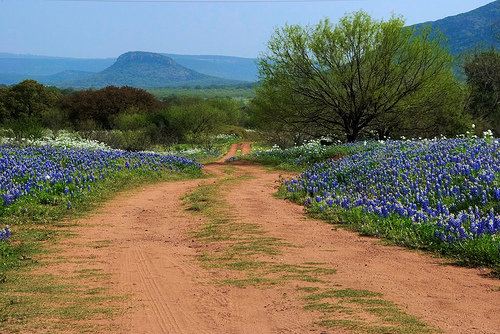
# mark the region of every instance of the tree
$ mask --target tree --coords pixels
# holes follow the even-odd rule
[[[479,50],[465,55],[462,66],[467,78],[467,82],[470,92],[468,103],[468,110],[483,130],[489,129],[493,130],[496,136],[500,136],[500,52],[496,49],[492,47],[485,50]]]
[[[306,116],[302,106],[298,103],[292,102],[300,98],[300,96],[283,94],[284,90],[276,88],[270,81],[263,81],[256,89],[256,96],[251,102],[249,108],[255,125],[264,131],[267,136],[267,140],[284,148],[292,146],[296,143],[301,143],[308,137],[320,137],[324,130],[321,127],[315,126],[314,122],[308,122],[304,120]]]
[[[199,104],[192,104],[177,106],[173,106],[168,109],[167,113],[170,125],[170,130],[175,137],[192,144],[196,144],[209,145],[209,139],[217,134],[222,125],[226,123],[226,117],[220,110],[215,107],[211,106],[207,103],[201,103]]]
[[[387,113],[375,120],[370,128],[379,140],[390,136],[397,138],[402,136],[409,137],[434,137],[438,135],[447,135],[451,136],[464,133],[469,129],[472,122],[471,118],[467,115],[464,109],[464,100],[465,92],[464,85],[459,84],[456,79],[454,73],[451,72],[443,73],[441,77],[431,81],[421,89],[405,100],[406,104],[399,111],[395,108],[395,112]],[[446,90],[441,88],[446,86]]]
[[[17,84],[7,87],[0,88],[0,113],[2,126],[12,129],[17,137],[21,137],[42,136],[43,126],[48,126],[47,121],[61,114],[61,111],[57,108],[57,104],[62,94],[56,89],[52,87],[46,87],[34,80],[25,80]],[[62,126],[63,122],[61,120],[58,126]]]
[[[120,87],[108,86],[98,90],[89,89],[75,92],[63,98],[61,104],[62,108],[68,111],[70,119],[75,125],[75,127],[81,130],[108,129],[112,128],[117,117],[123,113],[149,113],[161,109],[161,102],[153,95],[142,89],[126,86]]]
[[[418,117],[419,110],[424,109],[434,113],[443,113],[449,110],[448,105],[456,105],[458,86],[452,75],[453,58],[445,47],[445,40],[442,35],[428,27],[417,30],[405,27],[402,19],[394,17],[385,22],[373,20],[369,15],[361,11],[344,17],[334,27],[328,19],[321,21],[315,26],[302,27],[297,25],[286,26],[276,30],[268,43],[268,50],[259,60],[259,72],[261,81],[254,104],[259,107],[258,117],[266,122],[272,121],[286,127],[315,135],[335,133],[352,143],[365,130],[377,130],[390,131],[390,127],[396,127],[407,117]]]
[[[57,90],[43,85],[34,80],[29,79],[8,87],[1,88],[2,92],[1,94],[0,107],[1,112],[4,119],[16,119],[30,117],[39,117],[42,113],[47,111],[56,107],[57,102],[61,95]]]

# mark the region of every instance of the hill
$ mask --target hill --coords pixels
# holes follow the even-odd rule
[[[214,76],[228,79],[255,82],[258,78],[258,72],[255,58],[247,58],[226,56],[210,55],[187,55],[163,54],[178,62],[181,65],[201,73]]]
[[[37,81],[46,85],[59,85],[62,81],[73,80],[87,77],[94,74],[93,72],[82,71],[72,70],[66,70],[50,75],[36,75],[13,73],[0,73],[0,84],[5,84],[9,85],[17,83],[26,79],[33,79]]]
[[[200,73],[182,66],[171,58],[160,54],[147,52],[128,52],[120,56],[113,65],[100,72],[81,79],[60,82],[59,86],[68,87],[84,88],[91,87],[102,87],[110,85],[121,86],[125,85],[145,88],[190,85],[209,85],[213,84],[220,85],[238,83],[235,81],[219,78]]]
[[[116,58],[92,59],[69,58],[26,55],[20,55],[5,53],[0,53],[0,73],[5,74],[15,74],[44,75],[51,75],[65,71],[73,71],[98,72],[103,70],[114,63]]]
[[[423,25],[429,25],[440,30],[448,37],[450,50],[453,55],[458,55],[464,51],[475,47],[481,43],[485,46],[495,45],[496,47],[500,47],[500,41],[494,39],[493,30],[495,24],[500,25],[500,1],[495,1],[471,11],[453,16],[448,17],[435,21],[430,21],[415,25],[415,27],[420,27]]]
[[[60,83],[60,82],[72,80],[85,78],[90,76],[94,74],[94,72],[83,71],[73,70],[64,70],[66,71],[59,72],[55,74],[41,77],[40,76],[38,81],[43,82],[50,85],[56,85]]]

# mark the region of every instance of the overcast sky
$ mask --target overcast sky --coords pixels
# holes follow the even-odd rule
[[[204,3],[196,2],[161,2],[150,0],[129,2],[125,1],[109,1],[21,0],[0,0],[0,52],[41,55],[92,58],[116,57],[127,51],[146,51],[181,54],[205,54],[255,57],[265,50],[265,45],[275,28],[286,24],[314,24],[326,16],[334,22],[346,13],[363,9],[376,18],[388,18],[393,14],[401,15],[411,24],[434,20],[468,11],[491,2],[493,0],[367,0],[278,2],[254,2],[221,1]]]

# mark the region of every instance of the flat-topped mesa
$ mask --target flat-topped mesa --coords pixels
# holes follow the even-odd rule
[[[127,52],[123,54],[118,57],[115,63],[117,65],[121,65],[131,63],[148,63],[153,64],[170,66],[175,65],[179,65],[172,58],[156,53],[140,51],[130,51],[132,52]]]
[[[146,88],[161,87],[165,87],[173,85],[207,85],[216,83],[221,84],[231,82],[228,80],[214,77],[194,71],[179,64],[170,57],[157,53],[137,51],[122,53],[111,66],[100,72],[87,77],[80,80],[76,80],[66,83],[67,86],[80,87],[94,87],[98,88],[110,85],[119,86],[129,86]]]

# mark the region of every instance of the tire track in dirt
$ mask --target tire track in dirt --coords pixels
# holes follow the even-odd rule
[[[146,290],[146,298],[151,301],[151,307],[155,315],[152,320],[156,322],[156,327],[160,329],[164,333],[174,332],[181,333],[181,329],[177,321],[175,316],[170,309],[169,303],[165,303],[165,297],[163,291],[158,287],[157,280],[158,275],[153,275],[153,271],[151,270],[149,261],[140,249],[135,249],[135,257],[137,260],[139,276],[142,284]]]
[[[123,194],[108,203],[97,213],[88,218],[79,221],[79,227],[73,230],[80,236],[62,241],[60,246],[66,250],[62,255],[70,261],[63,263],[57,263],[50,266],[47,271],[70,277],[77,270],[90,267],[103,273],[111,273],[110,282],[92,281],[84,282],[91,287],[108,287],[110,295],[130,296],[125,302],[128,310],[124,315],[116,317],[113,323],[114,332],[125,333],[192,333],[192,328],[197,328],[198,333],[213,333],[217,327],[216,322],[212,320],[212,309],[221,308],[220,302],[224,303],[224,296],[211,297],[218,293],[214,287],[207,288],[199,284],[199,265],[194,261],[195,251],[189,233],[197,228],[198,223],[183,211],[180,198],[184,194],[206,180],[194,180],[145,186],[140,190]]]
[[[70,262],[53,264],[46,270],[66,276],[83,267],[91,267],[110,274],[109,282],[87,281],[88,286],[108,287],[110,294],[131,296],[124,302],[116,304],[120,307],[127,306],[126,312],[113,318],[111,325],[105,332],[126,333],[301,333],[311,332],[311,323],[319,318],[317,313],[303,310],[304,303],[296,290],[297,284],[292,282],[267,289],[252,287],[217,286],[209,283],[222,272],[204,268],[196,258],[210,246],[192,238],[192,233],[198,231],[204,218],[185,212],[180,197],[201,185],[213,183],[224,174],[225,165],[219,163],[205,167],[217,178],[161,183],[120,195],[90,217],[79,221],[78,237],[61,242],[65,256]],[[280,172],[266,172],[258,166],[238,164],[238,168],[254,177],[239,181],[221,195],[232,207],[235,220],[259,224],[267,234],[300,247],[286,249],[283,254],[260,259],[286,263],[322,262],[338,270],[333,283],[346,288],[374,290],[383,293],[386,298],[404,307],[408,313],[422,317],[425,321],[447,333],[497,333],[500,326],[500,292],[491,289],[500,285],[498,281],[482,277],[477,269],[459,268],[447,265],[445,261],[395,247],[381,246],[376,240],[360,236],[305,217],[300,206],[273,198],[275,181],[280,177]],[[231,147],[230,152],[241,149],[243,153],[250,151],[250,143],[240,143]],[[339,328],[327,333],[339,333],[348,332]],[[90,247],[101,242],[106,247]]]

